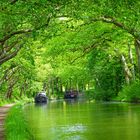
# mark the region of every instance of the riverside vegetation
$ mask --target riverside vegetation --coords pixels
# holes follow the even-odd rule
[[[20,102],[20,104],[18,104],[12,107],[8,113],[8,114],[5,120],[5,127],[4,125],[6,132],[5,130],[5,134],[6,140],[22,140],[20,139],[25,140],[34,140],[33,135],[32,136],[31,131],[25,118],[23,111],[23,106]]]

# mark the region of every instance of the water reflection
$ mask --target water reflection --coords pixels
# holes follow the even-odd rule
[[[62,102],[66,102],[68,104],[73,104],[78,102],[78,99],[66,99]]]
[[[56,101],[50,102],[44,105],[36,105],[32,104],[25,107],[25,113],[28,121],[36,140],[113,140],[133,140],[131,139],[139,140],[140,135],[139,131],[140,131],[140,104],[135,105],[135,104],[120,103],[100,102],[92,103],[87,101],[67,100],[60,100]]]

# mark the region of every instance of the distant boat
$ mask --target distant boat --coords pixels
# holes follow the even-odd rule
[[[78,91],[76,90],[70,90],[66,91],[64,95],[64,99],[74,99],[78,97]]]
[[[35,103],[47,103],[47,97],[45,92],[39,92],[35,97]]]

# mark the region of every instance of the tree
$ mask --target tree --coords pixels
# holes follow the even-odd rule
[[[61,86],[65,84],[70,88],[84,85],[83,87],[94,79],[96,88],[102,87],[100,88],[105,91],[108,85],[110,85],[109,91],[115,91],[116,96],[124,83],[125,79],[127,83],[130,83],[136,79],[137,75],[140,71],[140,50],[139,25],[140,21],[138,17],[140,13],[139,9],[140,3],[136,0],[132,1],[128,0],[124,1],[112,0],[105,0],[101,1],[97,0],[67,1],[63,0],[59,1],[53,0],[54,1],[43,0],[39,1],[35,0],[31,1],[13,0],[11,1],[1,1],[0,28],[0,64],[2,67],[1,79],[3,79],[12,68],[18,67],[21,71],[17,58],[23,53],[27,53],[27,58],[32,56],[35,61],[35,66],[37,75],[34,77],[36,82],[42,86],[40,83],[49,83],[53,85],[52,91],[57,90],[58,89],[59,79],[61,79]],[[31,48],[33,54],[28,54],[28,44]],[[28,65],[24,64],[26,68],[32,66],[32,64]],[[12,60],[14,60],[15,67],[12,67],[13,63]],[[120,74],[118,80],[115,76]],[[29,78],[23,76],[25,81]],[[31,75],[34,75],[34,71],[31,71]],[[108,77],[110,72],[111,79]],[[16,71],[17,76],[20,73]],[[136,63],[136,55],[137,57],[137,66]],[[104,81],[109,84],[104,84]],[[7,69],[4,69],[5,65]],[[134,57],[132,58],[132,53]]]

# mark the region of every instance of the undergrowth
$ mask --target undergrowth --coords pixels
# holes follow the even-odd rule
[[[125,86],[119,94],[118,97],[121,101],[137,102],[140,102],[140,81],[136,81],[130,85]]]

